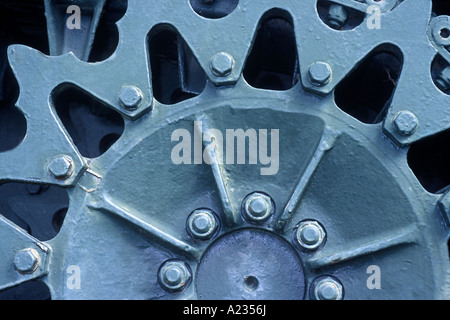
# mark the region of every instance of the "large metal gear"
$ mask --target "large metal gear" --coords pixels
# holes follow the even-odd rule
[[[44,199],[30,211],[20,198],[11,201],[19,219],[0,211],[0,297],[11,298],[13,290],[29,283],[44,283],[52,299],[310,299],[329,300],[352,299],[450,299],[449,229],[450,225],[450,183],[431,182],[430,166],[423,168],[427,142],[450,129],[448,87],[450,18],[436,10],[438,4],[428,0],[323,0],[319,1],[253,0],[77,1],[28,1],[45,11],[49,43],[47,55],[26,45],[9,45],[6,54],[20,92],[14,110],[20,110],[26,122],[26,135],[12,148],[0,152],[1,189],[16,183],[26,183],[29,197],[44,197],[50,185],[63,194]],[[106,11],[124,7],[126,11],[117,23],[118,44],[107,55],[101,49],[97,27]],[[59,232],[36,234],[25,220],[55,213],[54,224]],[[91,130],[104,139],[102,150],[84,149],[77,142],[91,140],[82,134]],[[70,30],[65,21],[77,11],[65,11],[72,4],[81,9],[81,30]],[[99,110],[82,109],[68,115],[69,105],[86,99]],[[359,84],[378,76],[383,80],[361,93]],[[108,131],[92,119],[113,112],[108,118]],[[48,204],[63,198],[66,190],[69,206],[57,205],[46,211]],[[89,126],[81,128],[76,121],[86,116]],[[19,7],[2,0],[2,9]],[[239,159],[239,143],[246,149]],[[229,133],[246,135],[242,141]],[[92,58],[98,45],[102,54]],[[8,191],[12,200],[17,189]]]

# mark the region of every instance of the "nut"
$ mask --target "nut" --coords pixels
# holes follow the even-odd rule
[[[417,118],[412,112],[408,111],[400,111],[396,116],[394,120],[394,125],[398,133],[402,135],[407,136],[411,135],[415,132],[417,128],[419,123]]]
[[[17,252],[17,254],[14,259],[14,266],[17,271],[22,274],[30,274],[34,272],[37,268],[40,259],[39,254],[35,249],[30,248]]]
[[[216,217],[211,210],[201,209],[202,210],[197,210],[192,213],[189,217],[187,221],[187,226],[190,233],[193,237],[199,239],[203,240],[210,239],[217,229],[218,227],[218,223]]]
[[[68,156],[63,155],[57,157],[50,161],[49,167],[48,168],[49,172],[57,179],[65,179],[71,176],[73,172],[73,163],[72,159]]]
[[[332,70],[329,64],[325,62],[320,62],[320,61],[312,64],[309,70],[309,77],[310,81],[313,85],[321,87],[324,86],[329,83],[332,75]]]
[[[224,52],[220,52],[213,56],[210,66],[213,74],[219,77],[225,77],[229,75],[232,71],[234,64],[234,58],[229,54]]]
[[[345,24],[347,20],[349,15],[348,11],[344,6],[336,4],[331,4],[328,12],[327,19],[330,26],[335,29],[339,29]]]
[[[330,277],[326,277],[319,280],[314,283],[313,297],[312,298],[316,300],[343,300],[343,286],[336,280]]]
[[[191,277],[191,273],[189,269],[185,263],[180,261],[169,261],[162,265],[160,269],[158,277],[159,277],[159,281],[163,288],[170,291],[179,291],[184,289],[189,283]]]
[[[437,75],[436,79],[436,83],[437,85],[441,90],[445,92],[449,90],[450,90],[450,67],[446,67]]]
[[[142,101],[142,93],[137,87],[131,86],[127,86],[122,89],[119,95],[119,101],[122,107],[127,110],[133,110],[137,109],[140,105]]]
[[[325,231],[319,223],[313,220],[308,220],[300,223],[297,229],[295,236],[298,243],[303,249],[308,250],[315,250],[320,247],[320,245],[324,242],[326,235]]]
[[[243,210],[245,218],[253,222],[260,223],[265,221],[272,215],[274,211],[274,207],[272,199],[268,196],[262,193],[256,192],[247,197],[244,202],[243,206]]]

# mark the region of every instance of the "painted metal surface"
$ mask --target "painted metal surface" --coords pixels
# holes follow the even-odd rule
[[[44,242],[33,239],[4,219],[0,219],[0,235],[14,240],[0,243],[0,290],[38,277],[48,286],[54,299],[450,299],[450,261],[448,255],[448,197],[427,193],[407,166],[407,148],[410,143],[449,128],[448,97],[433,84],[429,66],[441,48],[426,35],[430,27],[431,2],[427,0],[382,1],[383,28],[371,31],[363,24],[349,31],[338,31],[325,25],[318,17],[316,1],[242,0],[231,13],[219,19],[209,19],[194,12],[189,1],[169,0],[161,2],[129,0],[126,14],[118,24],[120,43],[111,58],[97,63],[87,63],[64,41],[59,40],[57,28],[49,27],[49,38],[55,48],[50,57],[23,45],[12,45],[8,51],[9,60],[22,92],[16,104],[27,119],[27,136],[17,148],[0,154],[0,180],[55,184],[66,187],[70,198],[70,206],[60,232],[54,239]],[[335,103],[332,91],[366,55],[385,43],[399,48],[403,56],[404,67],[385,121],[374,125],[363,124],[340,110]],[[289,91],[256,90],[243,79],[242,73],[261,19],[275,8],[291,15],[296,36],[301,81]],[[52,101],[53,90],[61,85],[77,87],[125,116],[124,134],[107,152],[94,160],[82,157],[56,114]],[[209,80],[204,91],[196,97],[171,106],[162,104],[153,97],[148,41],[149,34],[161,24],[174,26],[192,51]],[[218,163],[220,155],[210,137],[203,139],[212,128],[224,133],[228,129],[279,130],[279,161],[276,175],[261,175],[264,165]],[[171,158],[173,132],[182,128],[193,137],[200,136],[200,148],[208,151],[204,162],[176,165]],[[40,261],[23,275],[13,266],[16,253],[30,247],[39,253]],[[368,266],[377,265],[382,271],[382,290],[372,290],[367,286]],[[364,12],[373,1],[332,0],[337,4]],[[208,211],[209,226],[194,228],[190,216],[200,210]],[[48,19],[53,19],[51,1],[46,1]],[[318,221],[305,231],[304,221]],[[405,23],[405,17],[414,17],[414,24]],[[86,40],[82,52],[88,51],[90,40]],[[78,285],[69,285],[74,278]]]

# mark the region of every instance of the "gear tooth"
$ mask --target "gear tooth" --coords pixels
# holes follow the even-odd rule
[[[14,45],[10,45],[7,50],[8,58],[10,65],[19,80],[18,73],[22,73],[22,69],[24,74],[28,75],[33,73],[30,69],[34,68],[43,64],[45,59],[47,56],[39,51],[33,48],[23,45]]]
[[[24,45],[18,44],[14,44],[9,46],[7,52],[10,63],[18,62],[19,58],[21,60],[27,57],[41,55],[39,56],[45,57],[45,55],[39,51],[31,47]]]

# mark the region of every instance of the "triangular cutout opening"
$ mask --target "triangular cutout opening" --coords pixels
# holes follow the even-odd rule
[[[25,230],[32,236],[42,241],[47,241],[55,238],[58,234],[65,218],[65,214],[69,206],[69,197],[66,189],[58,186],[54,186],[39,184],[9,182],[0,185],[0,207],[2,210],[1,215],[19,227]]]
[[[107,1],[100,20],[99,21],[89,58],[89,62],[96,62],[103,61],[109,58],[115,51],[119,42],[119,32],[116,24],[124,15],[127,9],[128,1]]]
[[[171,105],[192,98],[200,94],[204,89],[206,85],[206,75],[190,49],[184,40],[173,27],[166,25],[159,25],[150,32],[148,43],[149,50],[153,89],[155,99],[164,104]]]
[[[446,0],[434,0],[432,1],[433,5],[433,12],[436,16],[443,15],[450,15],[450,1]]]
[[[299,68],[296,39],[293,26],[292,19],[287,12],[279,10],[272,10],[261,20],[260,25],[244,70],[244,77],[248,84],[256,88],[271,90],[289,90],[299,81]]]
[[[29,301],[34,300],[38,301],[43,300],[52,300],[50,290],[48,286],[42,281],[38,279],[29,281],[19,284],[7,289],[0,291],[0,300],[20,300]]]
[[[123,132],[124,128],[124,121],[121,115],[112,109],[108,107],[85,92],[78,88],[70,85],[62,85],[55,90],[52,96],[55,109],[61,121],[81,154],[85,157],[90,158],[94,158],[98,157],[107,151],[112,144],[119,139]]]
[[[335,101],[338,107],[348,114],[364,123],[371,124],[382,122],[390,105],[402,69],[403,61],[401,53],[397,48],[390,46],[384,46],[376,49],[363,60],[335,89]]]
[[[412,144],[408,152],[408,164],[415,175],[425,189],[432,193],[444,193],[450,187],[450,170],[448,170],[448,165],[450,162],[450,130],[448,130],[438,134],[418,141]]]

